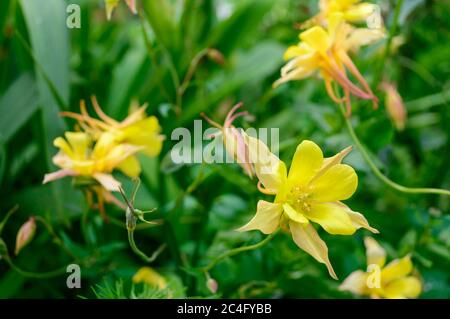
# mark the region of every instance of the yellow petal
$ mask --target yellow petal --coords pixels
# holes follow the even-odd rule
[[[412,270],[413,265],[412,264],[411,259],[409,255],[408,255],[400,259],[397,259],[391,262],[385,267],[381,270],[381,278],[382,282],[386,284],[394,280],[407,276]]]
[[[87,134],[82,132],[67,132],[66,131],[65,136],[73,152],[73,154],[77,159],[81,159],[85,158],[87,154],[87,150],[90,145],[91,140]]]
[[[290,168],[288,177],[288,181],[290,185],[305,185],[309,183],[313,176],[315,176],[322,166],[323,162],[323,155],[322,151],[318,145],[311,141],[305,140],[298,146],[294,155]]]
[[[341,206],[334,203],[325,203],[317,204],[315,203],[311,205],[310,211],[305,211],[304,214],[308,219],[321,225],[327,232],[331,234],[348,235],[352,235],[356,230],[356,229],[347,213],[345,208]]]
[[[300,34],[300,39],[306,43],[320,53],[325,55],[331,44],[330,39],[328,34],[321,26],[315,26],[305,31]]]
[[[326,170],[332,166],[336,165],[337,164],[341,164],[342,160],[351,152],[352,148],[352,146],[349,146],[341,151],[335,155],[331,157],[327,158],[324,159],[323,164],[321,170]]]
[[[386,35],[383,31],[376,29],[359,28],[352,31],[348,37],[344,40],[343,47],[347,50],[358,50],[362,46],[368,45],[386,37]]]
[[[335,204],[340,206],[345,210],[352,222],[353,226],[357,229],[364,228],[372,232],[373,233],[378,233],[380,232],[376,229],[370,226],[367,220],[361,213],[353,211],[347,206],[344,204],[340,202],[336,202]]]
[[[367,282],[366,284],[368,274],[363,271],[359,270],[356,271],[351,273],[343,282],[339,287],[339,290],[344,291],[348,291],[358,295],[363,295],[367,294]]]
[[[70,146],[65,139],[61,137],[57,137],[53,142],[53,145],[58,148],[69,157],[73,157],[73,152]]]
[[[309,222],[307,218],[302,214],[296,211],[291,205],[287,204],[283,204],[283,208],[285,213],[288,215],[289,219],[294,221],[298,223],[306,224]]]
[[[329,16],[328,21],[328,31],[329,35],[332,40],[335,40],[335,38],[340,29],[341,24],[344,22],[344,18],[343,14],[339,12],[340,13],[334,13]]]
[[[124,141],[131,144],[136,145],[144,146],[143,153],[151,157],[157,156],[161,151],[164,137],[159,134],[161,130],[158,120],[155,116],[151,116],[147,118],[139,121],[122,130],[122,135]]]
[[[111,19],[112,13],[115,8],[118,4],[119,0],[105,0],[105,2],[107,18],[109,20]]]
[[[104,157],[116,146],[115,135],[109,132],[105,132],[101,134],[94,147],[93,154],[93,158],[99,159]]]
[[[166,279],[161,275],[153,269],[149,267],[143,267],[138,270],[138,271],[132,278],[133,283],[137,284],[142,282],[150,286],[155,288],[164,289],[167,285]]]
[[[118,192],[121,185],[121,183],[115,179],[112,175],[108,174],[100,173],[96,173],[92,176],[107,190],[110,191],[114,191]]]
[[[411,277],[402,278],[394,280],[385,286],[383,290],[385,297],[391,299],[415,298],[417,298],[420,294],[422,289],[422,285],[420,280],[416,277],[410,276]]]
[[[117,169],[121,170],[124,174],[132,178],[135,178],[139,176],[141,172],[141,168],[140,164],[138,160],[135,156],[130,156],[123,161],[119,164],[117,165]]]
[[[289,60],[298,56],[301,56],[310,52],[311,51],[307,50],[307,47],[300,45],[294,45],[296,46],[291,46],[285,51],[284,56],[283,55],[284,60]]]
[[[250,162],[254,164],[255,172],[259,180],[268,192],[274,194],[278,193],[286,188],[287,173],[285,164],[276,156],[270,152],[269,148],[261,141],[246,134],[244,134],[244,139],[248,147],[249,156]]]
[[[373,265],[371,264],[377,265],[380,267],[384,267],[386,260],[386,253],[384,249],[380,246],[376,240],[371,237],[366,237],[364,238],[364,242],[366,249],[366,253],[367,265]]]
[[[314,178],[315,179],[311,182],[313,189],[313,199],[322,202],[331,202],[343,200],[350,198],[353,195],[357,188],[358,180],[356,173],[353,168],[345,164],[338,164],[333,166],[319,176]]]
[[[345,11],[345,20],[352,22],[358,22],[366,20],[368,17],[376,12],[376,6],[375,4],[367,3],[363,3],[355,5],[354,5],[349,8],[349,9]]]
[[[269,234],[273,232],[278,228],[283,208],[281,204],[277,204],[268,202],[263,200],[259,200],[257,206],[257,211],[255,215],[252,220],[241,228],[237,229],[237,231],[242,231],[259,230],[265,234]]]
[[[297,246],[309,254],[313,257],[319,262],[325,264],[331,277],[337,280],[338,279],[329,260],[328,255],[328,249],[325,243],[319,236],[314,228],[310,223],[306,224],[300,224],[290,220],[289,224],[293,239]]]

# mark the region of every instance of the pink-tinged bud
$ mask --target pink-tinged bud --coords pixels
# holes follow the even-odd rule
[[[406,122],[407,118],[407,112],[402,99],[395,86],[391,84],[387,83],[383,83],[382,87],[386,94],[385,101],[387,111],[389,116],[397,130],[402,131],[405,127]]]
[[[22,225],[17,234],[16,241],[15,254],[18,255],[21,250],[27,245],[30,243],[33,238],[36,231],[36,224],[35,217],[30,217],[28,221]]]
[[[207,280],[207,287],[212,294],[213,292],[213,294],[217,293],[218,288],[218,284],[216,280],[212,278],[209,277]]]
[[[209,48],[207,52],[207,55],[209,59],[222,66],[225,64],[225,59],[222,53],[216,49],[212,48]]]
[[[135,14],[137,13],[136,3],[135,0],[126,0],[126,2],[128,6],[134,15]]]

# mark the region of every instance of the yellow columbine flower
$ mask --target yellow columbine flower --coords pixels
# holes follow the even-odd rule
[[[61,150],[53,157],[53,163],[62,169],[53,173],[44,175],[44,184],[48,182],[68,176],[82,176],[91,177],[104,187],[108,191],[118,191],[120,184],[111,174],[114,169],[118,169],[130,177],[137,177],[140,173],[140,165],[136,158],[132,156],[142,148],[128,144],[118,144],[111,133],[102,133],[95,145],[92,147],[93,142],[89,134],[82,132],[65,132],[65,138],[59,137],[54,140],[54,145]]]
[[[354,23],[366,21],[369,17],[377,12],[377,5],[359,0],[320,0],[319,5],[320,12],[317,18],[322,23],[328,19],[332,15],[336,13],[340,13],[346,21]]]
[[[314,142],[305,140],[297,148],[288,174],[285,164],[269,151],[268,147],[258,139],[246,135],[250,158],[260,183],[258,187],[263,193],[277,196],[273,203],[262,200],[258,202],[256,214],[250,222],[238,230],[240,231],[259,230],[265,234],[273,233],[280,227],[287,230],[289,228],[295,243],[321,263],[326,265],[331,276],[337,279],[328,257],[328,249],[325,243],[321,239],[311,222],[317,223],[326,231],[331,234],[350,235],[360,228],[365,228],[375,233],[379,232],[370,226],[362,214],[353,211],[340,201],[350,198],[356,190],[358,181],[357,176],[353,168],[345,164],[341,164],[342,159],[350,152],[351,148],[347,148],[331,158],[324,158],[322,151]]]
[[[349,50],[357,51],[360,46],[368,44],[385,36],[382,31],[361,28],[355,29],[344,22],[342,14],[335,13],[330,18],[327,30],[320,26],[315,26],[301,33],[299,37],[301,41],[298,45],[289,47],[284,55],[284,60],[289,61],[281,70],[281,78],[274,83],[275,87],[283,83],[290,81],[303,79],[310,76],[319,71],[324,80],[327,91],[330,97],[337,103],[346,102],[348,116],[350,113],[350,96],[351,94],[363,99],[372,100],[375,108],[377,107],[378,99],[373,93],[366,81],[348,55]],[[336,96],[332,85],[333,81],[337,83],[343,88],[344,94],[343,98]],[[358,81],[362,88],[353,83],[347,76],[348,70]]]
[[[110,20],[112,15],[113,10],[116,8],[120,0],[105,0],[105,5],[106,9],[107,19]],[[125,1],[132,12],[134,14],[138,13],[137,12],[135,0],[125,0]]]
[[[386,252],[372,237],[366,237],[364,241],[366,249],[368,272],[359,270],[350,274],[340,286],[340,290],[349,291],[358,295],[369,296],[373,298],[387,298],[392,299],[415,298],[420,295],[422,288],[421,282],[417,277],[409,275],[413,271],[413,267],[410,256],[408,255],[400,259],[396,259],[385,266],[386,258]]]
[[[249,114],[245,111],[236,113],[239,108],[242,107],[243,103],[237,103],[228,113],[225,119],[223,126],[214,121],[209,118],[203,113],[201,113],[202,117],[209,123],[213,126],[219,129],[222,136],[224,145],[227,152],[243,169],[250,178],[252,178],[254,173],[253,168],[251,164],[249,159],[248,148],[244,139],[245,134],[242,130],[237,128],[233,126],[233,122],[238,118]],[[219,134],[213,136],[216,138]]]
[[[158,120],[155,116],[151,116],[147,117],[145,112],[147,105],[140,107],[136,107],[132,106],[135,110],[127,117],[123,121],[119,122],[108,116],[101,109],[95,97],[92,97],[92,104],[100,120],[92,118],[88,113],[83,100],[80,104],[81,114],[70,112],[62,112],[61,115],[78,120],[83,129],[95,137],[104,132],[109,132],[114,138],[117,143],[124,143],[142,147],[141,150],[145,155],[152,157],[157,156],[161,152],[164,136],[160,134],[161,130]]]
[[[144,283],[154,288],[161,289],[163,289],[167,287],[167,282],[165,278],[153,269],[149,267],[143,267],[138,270],[138,271],[133,277],[132,279],[133,283],[137,284],[140,283]]]

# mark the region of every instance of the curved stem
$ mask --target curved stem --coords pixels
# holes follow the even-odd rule
[[[262,247],[270,241],[275,236],[277,232],[276,231],[271,234],[261,241],[255,244],[246,246],[242,246],[237,248],[232,249],[217,257],[210,263],[206,266],[200,269],[204,272],[208,272],[224,259],[235,255],[245,251],[255,250],[260,248]]]
[[[59,276],[65,274],[68,266],[64,266],[55,270],[51,271],[38,273],[36,272],[32,272],[24,270],[13,263],[13,261],[8,257],[10,256],[5,256],[4,260],[8,263],[9,266],[21,275],[25,277],[40,279],[46,279]]]
[[[391,180],[382,173],[375,164],[372,160],[369,154],[357,136],[353,128],[349,118],[346,117],[344,107],[340,103],[339,107],[346,125],[349,134],[355,144],[372,171],[377,177],[379,179],[387,185],[396,190],[404,193],[421,194],[438,194],[450,196],[450,190],[431,188],[414,188],[406,187],[395,182]]]
[[[166,247],[166,244],[161,245],[150,257],[148,256],[137,247],[134,238],[134,230],[129,230],[128,233],[128,239],[130,246],[134,253],[135,253],[142,258],[145,262],[150,263],[154,261]]]
[[[47,230],[53,238],[54,243],[60,247],[70,256],[76,260],[77,258],[64,243],[61,238],[57,235],[53,228],[43,217],[39,216],[35,216],[35,219],[46,227]]]

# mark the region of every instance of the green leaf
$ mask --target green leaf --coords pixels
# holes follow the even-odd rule
[[[17,79],[8,89],[4,95],[0,99],[0,133],[2,136],[5,143],[6,143],[17,133],[36,111],[38,107],[37,101],[38,97],[35,83],[30,74],[24,74]]]

